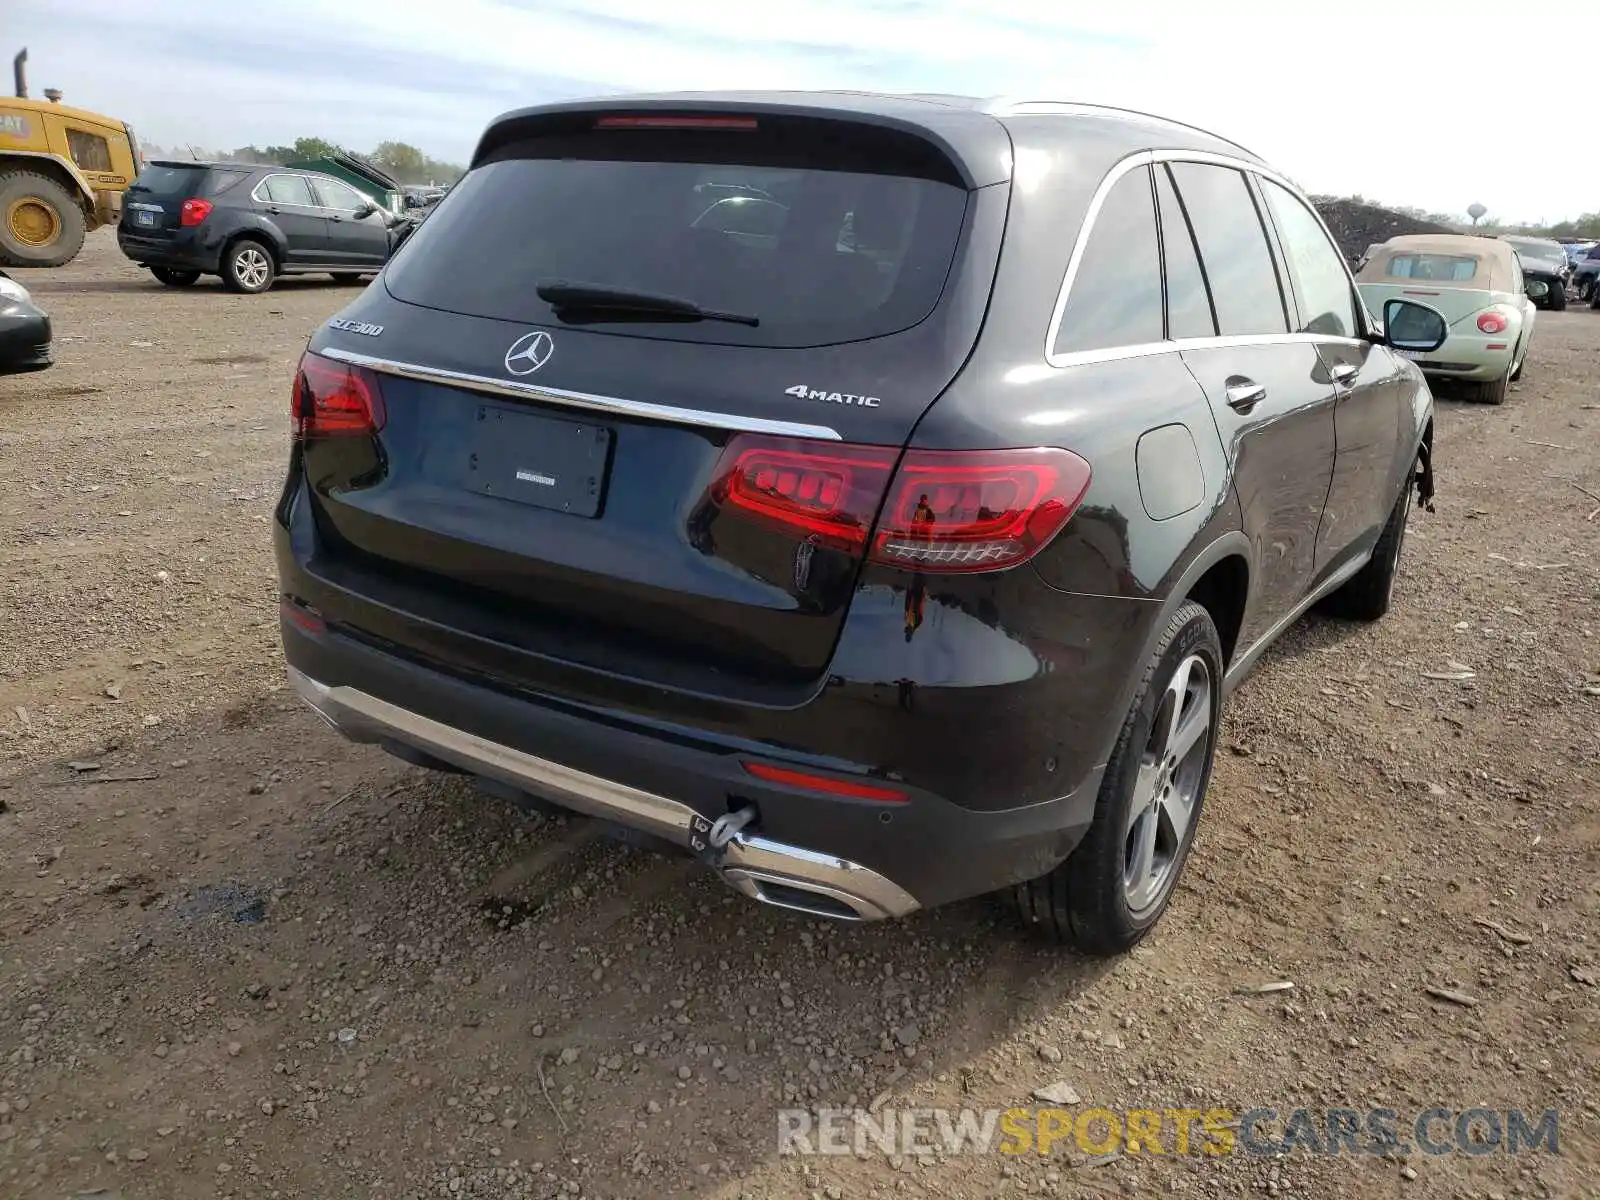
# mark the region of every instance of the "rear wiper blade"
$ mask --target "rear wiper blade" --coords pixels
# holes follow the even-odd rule
[[[664,319],[721,321],[757,327],[760,319],[753,315],[717,311],[705,308],[689,300],[674,296],[560,281],[549,281],[536,286],[537,295],[558,310],[567,309],[614,312],[640,317],[658,316]]]

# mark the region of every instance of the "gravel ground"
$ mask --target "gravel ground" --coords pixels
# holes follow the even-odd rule
[[[1158,933],[1120,962],[1091,963],[1037,944],[984,901],[871,928],[831,925],[752,906],[691,866],[620,848],[337,739],[293,700],[282,679],[267,526],[286,446],[289,370],[309,331],[355,293],[327,282],[289,280],[262,297],[164,289],[122,260],[104,233],[68,269],[17,273],[55,317],[60,363],[48,373],[0,380],[0,1144],[0,1195],[156,1197],[923,1197],[1189,1195],[1524,1197],[1600,1195],[1600,640],[1600,313],[1542,314],[1527,375],[1501,409],[1440,400],[1437,512],[1414,515],[1395,612],[1372,628],[1310,618],[1295,628],[1231,704],[1205,822],[1184,884]],[[779,1157],[776,1110],[793,1106],[1014,1106],[1062,1081],[1090,1108],[1505,1107],[1560,1110],[1560,1154],[1332,1158],[1132,1154]],[[1238,987],[1290,979],[1294,990],[1242,997]],[[1472,1006],[1434,998],[1429,987],[1470,995]]]

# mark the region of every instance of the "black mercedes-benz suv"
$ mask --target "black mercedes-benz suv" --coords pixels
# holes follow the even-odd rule
[[[127,191],[118,228],[118,244],[127,257],[148,268],[160,282],[177,287],[191,286],[203,274],[219,274],[228,289],[249,294],[267,291],[278,275],[326,273],[346,282],[380,270],[390,253],[396,223],[365,195],[331,176],[281,167],[243,164],[159,161],[148,164]]]
[[[1413,494],[1431,496],[1432,399],[1421,375],[1397,350],[1428,351],[1445,338],[1438,312],[1397,299],[1380,326],[1364,310],[1342,257],[1300,192],[1238,145],[1177,123],[1091,106],[835,94],[680,94],[527,108],[490,124],[464,177],[364,294],[312,336],[293,384],[294,448],[275,524],[283,642],[294,687],[342,733],[696,857],[755,900],[860,921],[1010,888],[1027,920],[1093,953],[1128,948],[1160,917],[1186,859],[1208,783],[1224,694],[1298,615],[1322,597],[1367,620],[1387,610]]]

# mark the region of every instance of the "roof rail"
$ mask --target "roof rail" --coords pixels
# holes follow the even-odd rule
[[[1083,102],[1050,100],[1026,100],[1015,97],[1001,96],[990,99],[984,110],[996,115],[1098,115],[1116,118],[1134,119],[1156,123],[1202,135],[1234,147],[1250,157],[1257,159],[1261,157],[1238,142],[1201,127],[1155,114],[1120,107]]]

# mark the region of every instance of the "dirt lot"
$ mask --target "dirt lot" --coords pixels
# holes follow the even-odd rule
[[[1499,410],[1440,400],[1438,512],[1414,516],[1396,611],[1374,628],[1306,620],[1232,702],[1206,820],[1185,886],[1157,934],[1126,960],[1096,965],[1033,943],[986,902],[874,927],[832,926],[752,906],[690,866],[595,842],[336,738],[294,701],[283,683],[267,526],[286,445],[289,371],[309,331],[354,294],[324,281],[287,282],[262,297],[161,289],[100,234],[68,269],[18,274],[54,314],[59,366],[0,383],[0,1196],[30,1197],[658,1196],[749,1197],[1197,1195],[1523,1197],[1600,1195],[1600,516],[1600,313],[1543,314],[1526,379]],[[1126,1154],[1105,1162],[1062,1144],[1053,1156],[778,1157],[777,1109],[829,1105],[1008,1107],[1061,1080],[1090,1108],[1389,1107],[1409,1116],[1431,1106],[1560,1109],[1560,1154],[1335,1158]],[[1291,979],[1294,991],[1241,997],[1237,987]],[[1470,994],[1473,1007],[1430,997],[1428,987]]]

